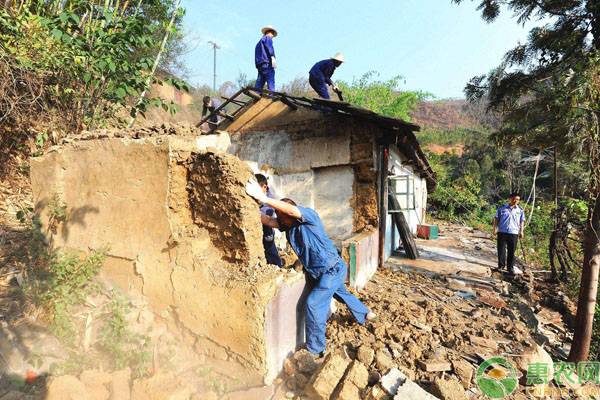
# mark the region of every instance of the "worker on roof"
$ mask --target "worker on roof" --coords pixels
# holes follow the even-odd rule
[[[273,91],[275,90],[275,68],[277,67],[274,48],[273,47],[273,38],[278,35],[277,30],[270,25],[269,25],[262,28],[263,37],[260,39],[255,48],[255,65],[258,71],[255,88],[261,92],[266,82],[268,90]]]
[[[332,82],[331,78],[336,69],[345,61],[343,53],[338,52],[334,57],[317,62],[309,71],[309,81],[310,85],[317,93],[321,98],[330,99],[330,96],[328,90],[328,86],[331,86],[333,91],[339,91],[338,87]]]
[[[329,314],[332,298],[345,303],[358,323],[364,324],[366,320],[374,320],[377,316],[372,312],[359,300],[347,290],[345,283],[347,272],[347,266],[338,253],[332,241],[326,234],[320,217],[313,209],[297,206],[293,200],[285,198],[281,200],[272,199],[267,196],[255,180],[250,180],[246,186],[246,193],[261,203],[266,204],[274,209],[278,215],[275,219],[262,214],[261,221],[265,225],[285,231],[288,242],[303,265],[307,282],[307,286],[310,290],[306,300],[305,308],[306,334],[306,346],[308,351],[316,356],[322,356],[326,348],[326,324]]]
[[[279,267],[283,267],[283,263],[281,259],[275,243],[275,229],[267,225],[263,225],[263,245],[266,259],[268,264],[275,265]],[[262,174],[255,174],[255,177],[263,192],[267,197],[272,198],[273,196],[268,185],[268,180],[266,176]],[[275,210],[267,204],[261,203],[260,208],[261,215],[265,215],[272,218],[276,217]]]
[[[211,127],[215,127],[219,121],[219,113],[214,113],[215,110],[223,104],[219,100],[211,98],[210,96],[203,96],[203,100],[202,119],[208,114],[212,114],[208,121]]]

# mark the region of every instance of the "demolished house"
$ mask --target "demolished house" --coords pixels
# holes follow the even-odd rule
[[[413,134],[419,127],[341,103],[295,98],[276,93],[264,98],[246,89],[244,102],[236,95],[228,103],[237,103],[237,110],[227,115],[215,134],[199,135],[194,131],[91,133],[54,147],[31,161],[31,178],[36,210],[49,243],[56,249],[83,251],[107,248],[107,258],[100,275],[128,295],[145,297],[156,315],[196,348],[225,354],[228,362],[238,364],[255,374],[248,379],[271,381],[280,373],[285,358],[303,342],[302,314],[304,281],[302,273],[267,265],[263,254],[261,225],[257,205],[243,190],[253,172],[262,171],[270,176],[278,194],[294,198],[299,204],[317,209],[327,230],[349,261],[351,285],[361,288],[396,246],[398,241],[388,214],[402,211],[413,230],[424,221],[427,193],[435,187],[435,177]],[[387,210],[388,186],[399,201],[402,210]],[[57,201],[65,206],[67,218],[57,219],[53,212]]]
[[[274,92],[262,97],[253,89],[242,89],[214,112],[224,117],[215,130],[228,132],[231,139],[230,152],[251,165],[254,171],[263,173],[270,177],[271,186],[280,197],[290,197],[299,204],[317,210],[321,217],[329,235],[339,247],[349,264],[350,285],[360,290],[379,267],[399,248],[401,241],[392,217],[394,213],[402,212],[412,234],[416,234],[417,225],[425,224],[427,193],[435,188],[435,176],[414,134],[420,127],[401,120],[382,116],[368,110],[352,106],[348,103],[296,97]],[[389,195],[395,198],[394,204],[388,204]]]

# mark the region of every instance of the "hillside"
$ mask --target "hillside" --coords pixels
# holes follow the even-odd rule
[[[416,110],[411,113],[412,122],[424,127],[447,129],[462,128],[470,128],[478,126],[479,122],[473,117],[472,108],[465,100],[459,99],[448,99],[444,100],[426,101],[421,103],[417,106]]]
[[[421,126],[421,130],[417,135],[423,147],[434,154],[453,153],[459,155],[463,154],[465,144],[473,134],[478,134],[484,126],[494,125],[492,119],[483,112],[481,106],[469,104],[466,100],[458,99],[447,99],[421,102],[411,114],[411,121]]]

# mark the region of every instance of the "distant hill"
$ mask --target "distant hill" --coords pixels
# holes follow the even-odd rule
[[[490,131],[498,126],[498,119],[494,116],[486,113],[485,103],[472,104],[462,99],[447,99],[443,100],[426,101],[419,104],[411,114],[411,122],[421,126],[421,131],[416,134],[424,149],[437,154],[448,153],[463,154],[465,143],[474,135],[481,136],[481,131]]]
[[[481,125],[473,116],[471,112],[471,107],[465,100],[459,99],[444,100],[426,101],[421,103],[417,106],[416,110],[411,113],[412,122],[423,127],[440,128],[444,129],[465,128],[473,128]]]

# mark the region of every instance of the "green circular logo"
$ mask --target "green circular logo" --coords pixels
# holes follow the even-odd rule
[[[506,397],[513,393],[517,388],[518,384],[518,379],[516,370],[513,365],[509,361],[502,357],[493,357],[482,363],[478,369],[476,375],[476,382],[478,387],[484,394],[493,399],[501,399]]]

